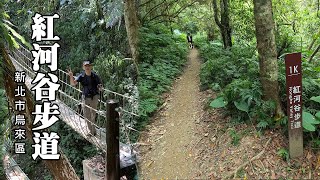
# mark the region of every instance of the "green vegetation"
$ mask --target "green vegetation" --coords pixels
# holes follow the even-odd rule
[[[289,161],[289,153],[287,149],[281,148],[282,149],[278,150],[277,154],[284,160],[287,161]]]
[[[280,117],[275,114],[276,103],[270,100],[265,100],[259,75],[259,63],[258,54],[255,45],[255,36],[243,36],[249,32],[254,32],[253,23],[249,20],[244,28],[240,26],[234,26],[234,42],[233,46],[227,49],[223,49],[223,42],[215,40],[208,42],[206,37],[200,34],[196,38],[196,46],[199,47],[203,63],[200,74],[202,90],[211,89],[219,93],[218,97],[210,102],[211,108],[218,108],[225,107],[227,115],[231,116],[233,120],[240,122],[250,122],[255,124],[259,129],[274,128],[280,125],[287,129],[287,120],[286,116]],[[310,49],[310,33],[312,37],[311,40],[318,44],[318,34],[313,25],[309,24],[306,29],[301,25],[307,23],[304,18],[305,12],[303,9],[296,11],[294,17],[289,13],[289,9],[298,5],[292,1],[285,1],[284,4],[275,2],[274,16],[277,24],[294,19],[299,22],[291,28],[283,25],[279,25],[275,32],[277,49],[278,65],[278,70],[279,94],[282,108],[285,112],[287,106],[286,97],[285,71],[284,60],[285,53],[298,51],[302,51],[303,92],[302,96],[303,100],[303,127],[306,132],[314,132],[313,135],[307,134],[308,139],[316,140],[320,138],[317,135],[317,126],[320,122],[318,111],[320,106],[316,99],[320,96],[320,65],[318,56],[314,56],[312,61],[309,60],[314,52]],[[242,9],[240,14],[240,9],[232,10],[233,20],[243,24],[240,17],[245,16],[249,17],[250,11]],[[314,11],[308,16],[315,16]],[[286,18],[283,18],[282,13],[286,13]],[[252,7],[249,2],[247,7]],[[246,26],[251,23],[253,26]],[[309,7],[304,6],[305,10]],[[312,2],[308,5],[312,6]]]
[[[140,121],[137,125],[141,130],[148,122],[149,117],[156,111],[163,101],[161,94],[169,90],[175,77],[181,73],[182,68],[186,61],[187,47],[185,42],[185,38],[183,35],[171,34],[170,31],[163,26],[158,25],[158,26],[145,27],[141,29],[140,38],[141,39],[140,44],[141,63],[139,65],[139,69],[140,71],[138,84],[140,97],[139,105]]]
[[[6,122],[8,119],[8,108],[6,106],[6,102],[5,91],[2,89],[0,89],[0,160],[2,160],[4,155],[3,148],[5,139],[4,137],[4,133],[6,129]],[[0,177],[4,177],[5,175],[3,164],[4,163],[0,163]]]
[[[220,45],[216,41],[211,44],[198,44],[203,61],[203,63],[200,76],[203,89],[211,88],[215,91],[221,92],[216,100],[212,101],[211,106],[215,108],[220,107],[226,107],[228,114],[232,115],[233,119],[240,121],[244,121],[253,119],[254,121],[258,121],[259,126],[264,127],[266,123],[270,122],[270,115],[273,111],[274,105],[270,102],[262,100],[262,94],[261,85],[259,79],[259,67],[257,58],[254,51],[249,47],[242,47],[236,45],[229,50],[222,50]]]
[[[83,168],[82,161],[89,158],[98,153],[98,151],[95,146],[94,146],[83,138],[80,135],[67,125],[63,122],[59,121],[53,125],[51,129],[55,132],[59,132],[59,134],[62,138],[60,139],[60,143],[63,151],[65,155],[69,158],[71,164],[74,168],[79,176],[79,177],[83,178]]]
[[[229,134],[232,140],[231,141],[232,145],[237,146],[239,143],[241,139],[241,135],[234,130],[236,129],[230,129]]]
[[[273,127],[277,124],[286,124],[286,119],[278,119],[272,114],[276,105],[271,101],[264,101],[263,98],[262,89],[259,78],[259,66],[256,53],[252,47],[233,46],[230,50],[222,50],[221,46],[218,42],[204,43],[200,39],[197,44],[199,47],[203,62],[200,76],[203,89],[207,89],[210,88],[215,91],[220,92],[218,98],[211,102],[212,108],[226,107],[227,113],[232,116],[233,119],[239,121],[245,121],[250,120],[256,122],[258,128],[264,129]],[[319,71],[313,64],[310,64],[304,57],[303,62],[303,70],[304,74],[303,79],[303,95],[305,110],[307,112],[311,112],[314,116],[317,109],[320,109],[320,106],[311,100],[309,99],[320,94],[320,81],[316,78]],[[279,65],[279,77],[282,105],[286,107],[285,74],[284,59],[280,58],[278,61]]]
[[[22,168],[24,173],[31,179],[42,179],[53,180],[53,178],[48,170],[48,169],[42,167],[45,167],[45,163],[39,158],[35,160],[33,160],[32,156],[34,149],[33,151],[32,144],[28,141],[26,141],[26,154],[14,155],[14,157],[13,157],[18,165]]]

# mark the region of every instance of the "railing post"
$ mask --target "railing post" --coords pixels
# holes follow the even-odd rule
[[[119,143],[119,115],[116,109],[120,103],[116,100],[107,100],[107,104],[106,135],[107,146],[106,163],[106,179],[109,180],[119,180],[120,178],[120,164]]]

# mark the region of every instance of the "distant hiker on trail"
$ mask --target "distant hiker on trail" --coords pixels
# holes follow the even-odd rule
[[[189,32],[187,35],[187,40],[189,44],[189,48],[192,48],[190,49],[194,48],[192,37],[192,36]]]
[[[96,109],[98,105],[98,101],[99,93],[102,89],[101,79],[99,77],[96,73],[92,72],[92,65],[90,61],[84,61],[83,63],[83,67],[84,71],[74,78],[73,73],[70,68],[67,70],[68,74],[70,77],[70,83],[73,87],[74,86],[79,82],[81,83],[82,87],[82,96],[83,108],[82,106],[84,117],[90,121],[91,122],[87,122],[88,127],[90,132],[88,135],[92,135],[95,136],[96,134],[96,130],[94,125],[95,123],[96,112],[92,109]]]

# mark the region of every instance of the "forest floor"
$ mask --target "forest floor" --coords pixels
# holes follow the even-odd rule
[[[164,95],[166,102],[154,116],[151,122],[141,134],[139,141],[140,162],[139,169],[139,175],[141,179],[220,179],[224,178],[228,179],[233,178],[256,179],[320,179],[320,152],[312,148],[308,145],[305,145],[304,156],[293,160],[285,160],[288,156],[287,151],[283,151],[281,158],[278,152],[281,149],[288,149],[287,139],[282,130],[278,129],[268,130],[262,132],[257,130],[254,125],[242,123],[235,123],[229,116],[224,116],[223,110],[219,109],[208,109],[208,99],[215,98],[215,93],[210,91],[199,92],[200,80],[199,81],[200,62],[197,49],[192,49],[189,54],[187,67],[185,68],[184,72],[175,82],[171,92]]]

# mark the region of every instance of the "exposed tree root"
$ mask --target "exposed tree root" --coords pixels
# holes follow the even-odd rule
[[[263,150],[255,156],[241,165],[235,170],[231,173],[223,178],[224,180],[226,179],[230,179],[231,177],[235,178],[237,174],[238,171],[245,167],[250,163],[253,161],[258,159],[264,154],[265,150],[270,142],[272,138],[270,138],[267,142]]]

